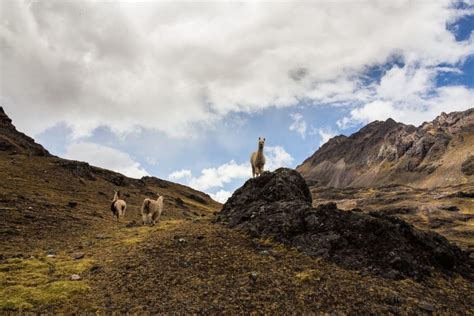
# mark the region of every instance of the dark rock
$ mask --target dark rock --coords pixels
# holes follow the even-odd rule
[[[426,301],[423,301],[419,303],[419,307],[423,310],[430,312],[434,312],[436,311],[436,307],[433,304]]]
[[[71,208],[75,208],[78,204],[78,202],[73,201],[69,201],[71,202],[68,202],[68,206]]]
[[[454,197],[463,198],[474,198],[474,191],[468,192],[460,191],[449,195],[448,197],[451,198],[456,198]]]
[[[186,196],[191,199],[199,203],[204,204],[208,204],[206,200],[205,199],[201,197],[196,194],[190,193],[192,194],[187,194]]]
[[[184,207],[184,202],[180,197],[176,197],[175,200],[177,206],[180,207]]]
[[[4,151],[9,152],[12,154],[16,153],[29,155],[34,156],[51,156],[47,150],[42,146],[36,143],[33,139],[26,135],[16,130],[15,126],[12,124],[12,120],[8,117],[4,111],[3,107],[0,107],[0,151]]]
[[[85,254],[86,253],[80,252],[79,252],[72,254],[72,256],[71,257],[76,260],[78,260],[84,258]]]
[[[281,168],[272,173],[266,172],[261,176],[247,181],[224,205],[222,210],[217,216],[216,221],[226,223],[231,227],[242,229],[257,238],[270,237],[295,247],[311,255],[325,257],[343,266],[394,279],[409,277],[420,279],[431,274],[432,269],[443,271],[456,271],[466,275],[471,273],[472,264],[467,255],[456,246],[451,244],[443,237],[435,233],[419,231],[400,219],[376,212],[366,214],[339,210],[334,203],[324,204],[313,209],[311,202],[311,196],[303,178],[294,170]]]
[[[443,206],[440,208],[447,211],[454,212],[459,211],[459,208],[456,206]]]
[[[474,156],[470,156],[463,162],[461,166],[461,170],[465,175],[469,176],[474,175]]]
[[[56,162],[59,166],[67,170],[68,170],[74,175],[87,180],[93,181],[97,180],[93,173],[93,168],[87,163],[78,161],[68,160],[60,160]]]
[[[131,221],[125,225],[127,228],[140,226],[140,225],[137,221],[133,220]]]

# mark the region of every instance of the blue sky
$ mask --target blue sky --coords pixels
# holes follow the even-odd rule
[[[135,177],[147,174],[193,186],[223,201],[250,176],[249,156],[256,148],[259,135],[266,138],[267,168],[272,169],[282,166],[295,167],[331,137],[340,134],[349,135],[370,121],[391,118],[404,123],[418,125],[440,114],[474,107],[474,3],[470,1],[361,1],[337,3],[324,1],[287,3],[248,3],[210,2],[205,4],[144,2],[139,4],[80,1],[71,2],[7,1],[0,3],[1,103],[20,130],[32,135],[54,155],[85,161]]]

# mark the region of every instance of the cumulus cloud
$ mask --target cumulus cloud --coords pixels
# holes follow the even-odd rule
[[[233,2],[210,3],[144,2],[139,3],[83,1],[2,1],[0,13],[1,102],[8,110],[20,129],[34,135],[62,121],[72,128],[75,139],[90,135],[97,126],[107,126],[117,134],[129,133],[143,128],[156,129],[172,137],[189,137],[195,135],[195,128],[212,125],[228,113],[254,112],[273,106],[278,107],[293,106],[303,99],[315,102],[337,104],[369,104],[377,93],[383,98],[397,99],[401,91],[414,99],[426,97],[423,93],[432,81],[432,68],[440,64],[456,65],[473,52],[472,38],[458,43],[445,26],[471,11],[454,6],[452,1],[362,1],[336,5],[329,1],[276,3],[254,2],[245,3]],[[384,80],[395,84],[396,88],[383,83],[376,89],[367,86],[360,77],[370,66],[382,64],[396,56],[407,64],[416,65],[419,70],[393,69]],[[437,100],[426,102],[426,106],[440,101],[442,97],[440,92]],[[294,129],[302,133],[303,126]]]
[[[123,174],[129,177],[138,178],[149,175],[147,171],[137,162],[132,159],[128,154],[113,148],[104,146],[98,144],[85,142],[76,142],[78,143],[73,143],[68,146],[66,151],[65,158],[69,159],[89,162],[90,164],[115,171]]]
[[[474,107],[474,90],[463,86],[449,86],[435,87],[434,82],[436,73],[440,71],[446,71],[446,69],[430,68],[429,69],[417,68],[406,64],[403,68],[395,67],[386,72],[379,84],[370,88],[375,92],[368,102],[351,110],[349,116],[343,118],[337,122],[340,128],[345,128],[358,123],[368,123],[375,120],[384,120],[391,118],[408,124],[419,125],[424,122],[431,120],[442,112],[461,111]]]
[[[294,114],[290,114],[290,115],[293,120],[292,124],[289,126],[289,130],[292,131],[298,132],[303,139],[306,135],[307,125],[306,121],[304,119],[302,114],[298,113],[292,113]]]
[[[337,135],[337,133],[329,129],[323,128],[319,128],[315,130],[320,137],[321,138],[320,145],[321,146],[331,139],[332,138]]]
[[[214,194],[210,194],[211,198],[221,203],[225,203],[232,194],[232,192],[224,190],[220,190]]]
[[[185,169],[173,172],[169,176],[169,180],[179,181],[201,191],[209,191],[210,189],[223,188],[227,185],[236,181],[241,181],[250,178],[252,175],[250,162],[238,163],[233,160],[216,167],[202,169],[200,176],[193,176],[190,170]],[[281,167],[289,167],[293,162],[293,157],[280,146],[267,146],[265,150],[266,161],[265,170],[273,171],[274,170]],[[217,194],[209,193],[221,202],[227,199],[223,197],[230,196],[230,193],[223,189],[221,189]]]
[[[190,170],[183,169],[181,170],[175,171],[170,174],[168,178],[173,181],[184,179],[192,177],[192,174]]]
[[[207,168],[202,170],[200,175],[196,177],[192,177],[189,181],[189,185],[194,188],[198,190],[203,190],[205,191],[211,188],[220,188],[234,180],[241,179],[245,179],[251,177],[251,171],[249,163],[238,164],[233,160],[229,162],[214,168]]]
[[[294,159],[283,147],[279,146],[267,146],[265,154],[266,158],[266,162],[265,169],[271,171],[272,171],[281,167],[290,167],[292,164]]]

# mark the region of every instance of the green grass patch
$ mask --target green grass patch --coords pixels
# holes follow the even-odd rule
[[[7,259],[0,263],[0,310],[29,310],[34,308],[54,305],[71,299],[76,294],[90,289],[84,281],[69,281],[70,274],[80,274],[90,267],[93,261],[90,259],[74,260],[66,256],[59,256],[55,258],[48,258],[44,257],[24,259],[19,258]]]

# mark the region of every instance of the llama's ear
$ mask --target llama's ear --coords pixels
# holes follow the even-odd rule
[[[264,143],[266,140],[264,137],[263,139]]]

